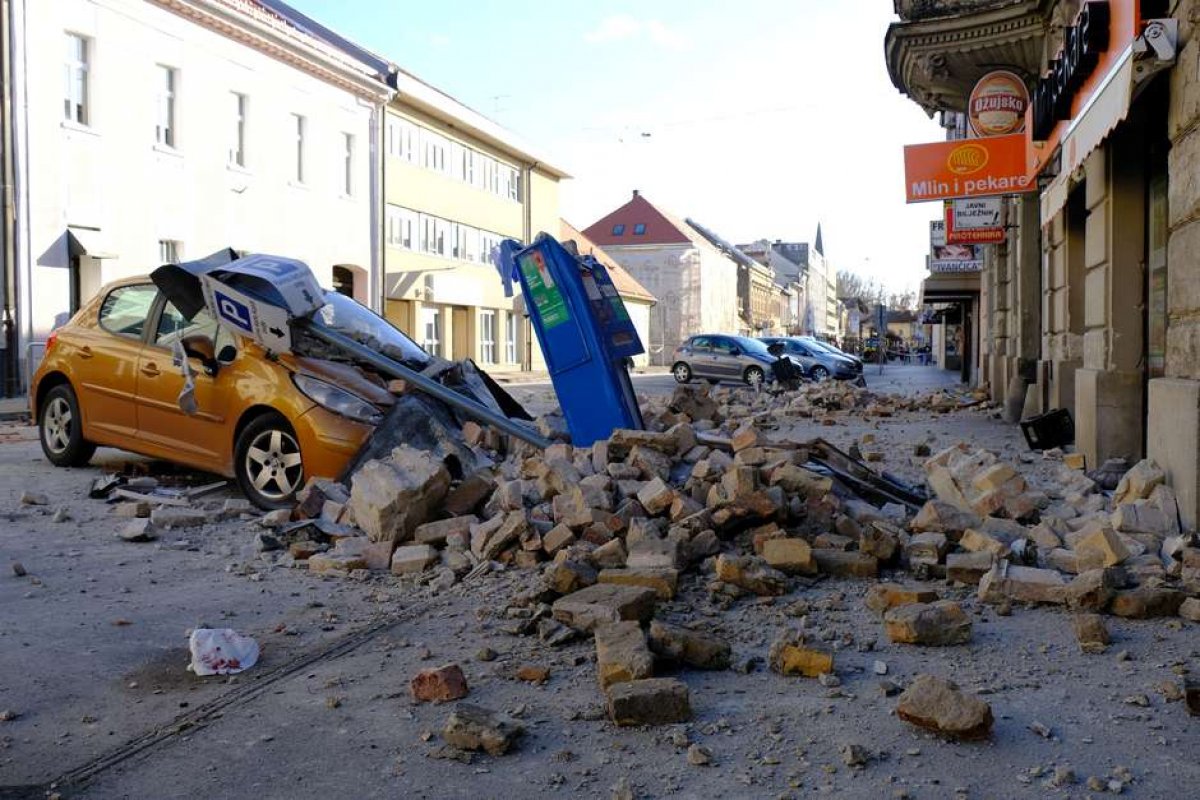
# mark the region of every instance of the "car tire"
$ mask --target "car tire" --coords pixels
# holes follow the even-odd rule
[[[692,372],[689,366],[683,362],[677,362],[672,368],[672,374],[677,383],[681,384],[685,384],[690,382],[692,378]]]
[[[238,484],[249,501],[259,508],[269,510],[292,507],[296,494],[304,483],[304,474],[302,456],[294,429],[282,415],[271,411],[258,416],[243,428],[236,441],[234,470]]]
[[[810,377],[817,382],[822,382],[828,379],[829,373],[825,367],[818,365],[810,369]]]
[[[765,377],[765,373],[761,368],[754,366],[746,368],[744,375],[744,381],[751,386],[757,386],[763,384]]]
[[[39,437],[44,455],[52,464],[62,467],[77,467],[87,465],[97,447],[84,439],[82,431],[82,417],[75,393],[69,384],[64,383],[51,388],[40,406],[38,423]]]

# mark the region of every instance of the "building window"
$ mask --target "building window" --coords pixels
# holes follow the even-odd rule
[[[423,151],[423,166],[437,172],[448,173],[447,152],[449,148],[449,142],[445,137],[431,131],[423,130],[421,136]]]
[[[615,224],[612,229],[612,235],[617,236],[623,235],[625,228],[625,224]]]
[[[294,182],[302,184],[305,182],[305,155],[306,119],[303,115],[292,113],[292,129],[294,140],[294,169],[293,178]]]
[[[493,364],[497,363],[497,351],[496,347],[497,335],[497,312],[493,310],[484,310],[479,312],[480,346],[480,357],[483,363]]]
[[[347,133],[343,133],[343,167],[342,184],[343,194],[348,197],[353,196],[354,192],[354,163],[355,139],[354,135]]]
[[[247,96],[233,91],[231,95],[231,110],[232,114],[231,129],[231,139],[228,156],[228,164],[242,167],[246,165],[245,151],[246,145],[246,124]]]
[[[633,235],[644,235],[646,228],[645,224],[639,223],[635,225],[633,231]]]
[[[90,57],[90,43],[87,38],[67,32],[66,37],[65,72],[64,103],[64,119],[83,125],[90,125],[89,61]]]
[[[176,107],[177,70],[168,66],[157,65],[157,96],[156,143],[173,148],[177,146]]]
[[[422,308],[423,328],[423,337],[422,346],[425,351],[432,355],[441,356],[441,321],[439,309],[433,308]]]
[[[518,363],[517,352],[517,315],[512,311],[506,312],[505,319],[505,350],[506,362],[512,364]]]
[[[159,265],[179,263],[181,248],[180,243],[175,240],[158,240],[159,252]]]

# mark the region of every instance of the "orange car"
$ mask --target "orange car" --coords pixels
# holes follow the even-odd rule
[[[294,355],[276,355],[218,325],[206,310],[188,321],[147,277],[111,283],[48,339],[45,356],[32,381],[31,405],[45,456],[59,467],[85,465],[99,445],[111,446],[235,478],[248,498],[260,508],[287,507],[308,476],[339,477],[395,399],[383,386],[349,363]],[[332,327],[356,331],[421,363],[430,357],[396,328],[348,297],[328,291],[325,306],[317,312]],[[186,379],[172,352],[177,341],[182,345],[194,373],[196,412],[184,413],[179,400]]]

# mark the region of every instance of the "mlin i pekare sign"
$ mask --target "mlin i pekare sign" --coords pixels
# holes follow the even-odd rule
[[[940,142],[906,146],[904,150],[906,198],[909,203],[962,198],[998,196],[1029,191],[1033,182],[1026,169],[1026,138],[1018,133],[1002,136]]]

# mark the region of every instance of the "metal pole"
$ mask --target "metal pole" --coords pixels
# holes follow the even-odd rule
[[[346,336],[315,323],[311,319],[297,320],[294,324],[321,341],[349,352],[381,372],[409,382],[422,391],[458,409],[477,421],[490,425],[523,441],[543,449],[549,447],[551,443],[518,421],[509,418],[377,352]]]

